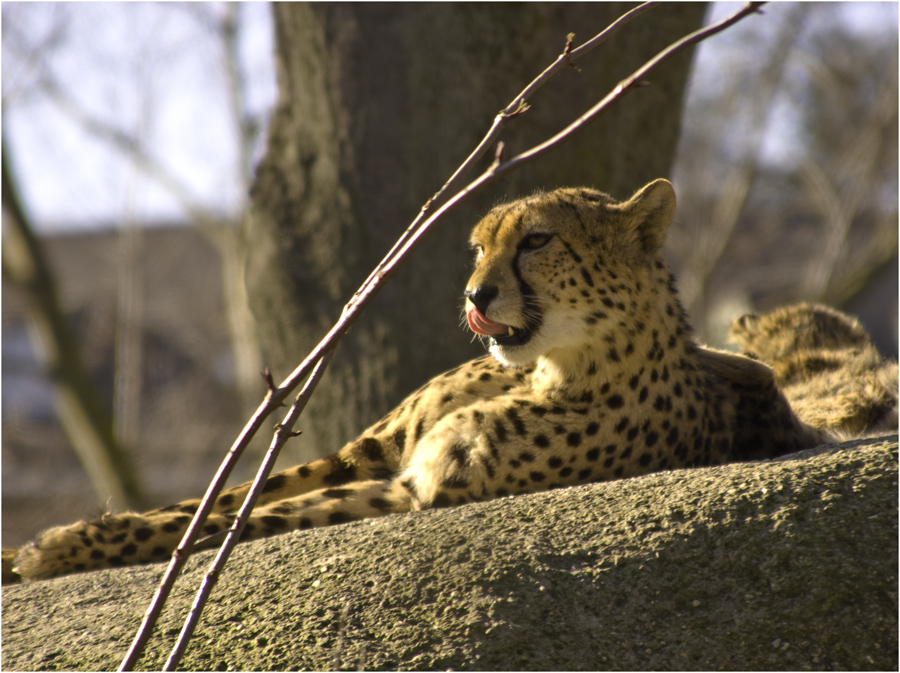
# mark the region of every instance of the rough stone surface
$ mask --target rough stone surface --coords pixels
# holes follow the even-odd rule
[[[896,670],[898,649],[897,436],[893,435],[814,449],[773,461],[665,473],[435,511],[401,515],[293,534],[238,546],[216,589],[181,666],[186,669],[219,670],[363,669],[552,670],[583,669]],[[125,653],[163,569],[159,566],[102,571],[2,589],[2,669],[7,670],[114,670]],[[176,589],[140,667],[161,668],[211,553],[196,556]]]

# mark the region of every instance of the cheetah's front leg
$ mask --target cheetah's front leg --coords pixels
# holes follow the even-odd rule
[[[165,560],[179,544],[192,518],[189,514],[174,512],[160,512],[151,516],[135,514],[107,515],[92,521],[83,521],[70,526],[49,529],[34,542],[22,548],[15,560],[16,569],[25,579],[44,579],[69,573]],[[322,489],[253,509],[242,534],[241,541],[273,536],[292,530],[323,526],[410,510],[409,498],[402,492],[397,496],[390,492],[390,481],[370,480]],[[230,514],[211,513],[203,527],[204,536],[196,544],[197,550],[220,545],[223,538],[218,534],[226,531],[233,524],[234,516]]]

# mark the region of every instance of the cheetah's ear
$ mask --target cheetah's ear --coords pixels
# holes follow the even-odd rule
[[[664,179],[657,179],[637,191],[628,201],[621,204],[621,209],[628,219],[628,224],[637,235],[644,252],[651,254],[661,249],[665,240],[667,230],[674,216],[676,204],[675,192],[670,182]]]

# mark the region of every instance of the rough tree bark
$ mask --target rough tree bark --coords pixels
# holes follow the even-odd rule
[[[245,235],[247,287],[268,364],[277,378],[287,374],[337,319],[342,307],[422,206],[469,153],[500,109],[562,51],[568,32],[576,32],[576,45],[593,36],[632,5],[623,3],[581,4],[413,4],[275,3],[279,101],[271,121],[266,154],[258,168]],[[431,236],[420,251],[379,296],[346,337],[300,424],[304,435],[290,448],[292,462],[332,452],[431,376],[483,352],[460,328],[463,287],[469,264],[466,238],[471,225],[492,203],[543,188],[588,184],[622,197],[653,178],[667,175],[673,159],[691,53],[685,53],[658,71],[650,86],[632,95],[574,141],[489,190]],[[691,3],[659,7],[634,21],[575,69],[561,74],[531,100],[532,109],[509,125],[503,137],[509,152],[523,150],[569,123],[655,52],[702,23],[706,4]]]

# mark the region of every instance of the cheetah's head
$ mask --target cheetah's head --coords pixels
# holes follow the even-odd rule
[[[493,208],[474,228],[469,241],[476,253],[475,269],[465,289],[467,321],[473,332],[491,338],[491,352],[498,360],[510,365],[525,365],[554,349],[577,348],[601,338],[633,319],[638,301],[648,301],[642,294],[661,294],[653,274],[664,268],[660,251],[675,209],[675,194],[670,182],[660,179],[649,184],[622,203],[599,191],[580,188],[562,188]]]
[[[858,320],[825,306],[805,303],[775,309],[769,313],[761,316],[755,313],[745,313],[735,318],[729,329],[729,341],[736,344],[745,352],[767,361],[771,362],[803,350],[832,350],[864,347],[870,343],[869,336]]]

